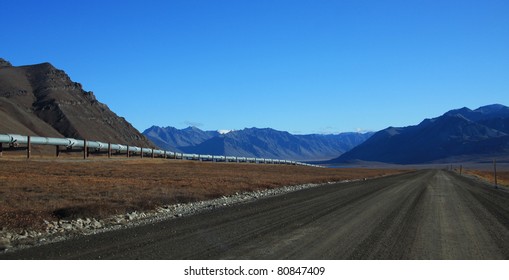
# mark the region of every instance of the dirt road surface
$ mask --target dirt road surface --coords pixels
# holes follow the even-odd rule
[[[181,218],[128,229],[87,236],[0,255],[0,259],[509,259],[509,192],[454,173],[440,170],[422,170],[411,173],[370,180],[332,185],[327,185]]]

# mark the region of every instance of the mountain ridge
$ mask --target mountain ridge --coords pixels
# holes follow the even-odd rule
[[[68,137],[134,145],[148,147],[154,146],[150,141],[123,118],[118,116],[109,109],[107,105],[99,102],[91,91],[85,91],[80,83],[72,81],[70,77],[63,71],[46,62],[32,65],[14,66],[4,59],[0,59],[0,118],[4,120],[0,124],[0,133],[11,133],[52,137]]]
[[[206,140],[221,134],[219,132],[211,131],[203,131],[195,127],[190,126],[186,128],[182,129],[178,129],[174,127],[169,126],[163,127],[155,126],[155,125],[143,131],[143,134],[151,140],[155,144],[159,147],[164,149],[173,150],[180,152],[182,151],[177,147],[182,147],[196,145],[201,143]]]
[[[163,127],[153,126],[142,132],[162,149],[173,149],[179,152],[202,154],[227,155],[299,160],[325,160],[333,158],[366,140],[373,133],[345,133],[334,135],[311,134],[307,135],[294,135],[285,131],[280,131],[269,128],[247,128],[240,130],[233,130],[227,133],[221,133],[217,131],[203,131],[195,127],[180,130],[173,127]],[[184,133],[192,129],[195,133],[194,135]],[[186,145],[180,145],[174,140],[180,140]]]
[[[449,158],[464,158],[470,160],[490,156],[509,156],[509,108],[500,104],[486,105],[474,110],[465,107],[449,111],[438,117],[424,120],[417,125],[397,128],[389,127],[376,133],[368,140],[348,152],[329,162],[330,163],[345,163],[357,161],[369,161],[402,164],[411,164],[441,162],[447,162]]]

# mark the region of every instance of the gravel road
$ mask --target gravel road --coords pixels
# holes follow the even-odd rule
[[[205,212],[194,215],[121,230],[102,233],[2,254],[0,259],[509,259],[509,192],[454,173],[440,170],[422,170],[415,172],[364,181],[326,185]]]

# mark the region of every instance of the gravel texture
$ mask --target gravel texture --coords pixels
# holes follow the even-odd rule
[[[256,200],[266,197],[275,196],[304,189],[315,187],[324,184],[301,184],[303,185],[287,186],[273,189],[269,189],[252,192],[240,193],[230,196],[225,196],[211,200],[188,203],[184,204],[166,205],[158,208],[152,211],[144,212],[133,212],[109,217],[105,219],[81,218],[74,220],[44,221],[46,228],[42,231],[28,230],[24,230],[20,232],[14,232],[2,227],[0,231],[0,252],[14,251],[20,249],[64,240],[81,235],[88,235],[146,224],[169,219],[173,219],[191,215],[202,212]],[[339,182],[328,182],[331,184],[349,182],[359,180],[346,180]]]

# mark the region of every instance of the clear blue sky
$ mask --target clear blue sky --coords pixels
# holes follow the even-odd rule
[[[152,125],[184,127],[192,124],[204,129],[241,129],[245,127],[268,127],[298,133],[333,133],[360,130],[379,130],[389,126],[405,126],[418,123],[424,118],[438,116],[450,109],[466,106],[472,108],[494,103],[509,105],[509,0],[450,1],[414,0],[389,1],[261,0],[97,1],[22,1],[0,0],[0,55],[15,65],[22,65],[49,62],[68,73],[73,80],[82,83],[85,90],[93,91],[98,99],[142,131]]]

